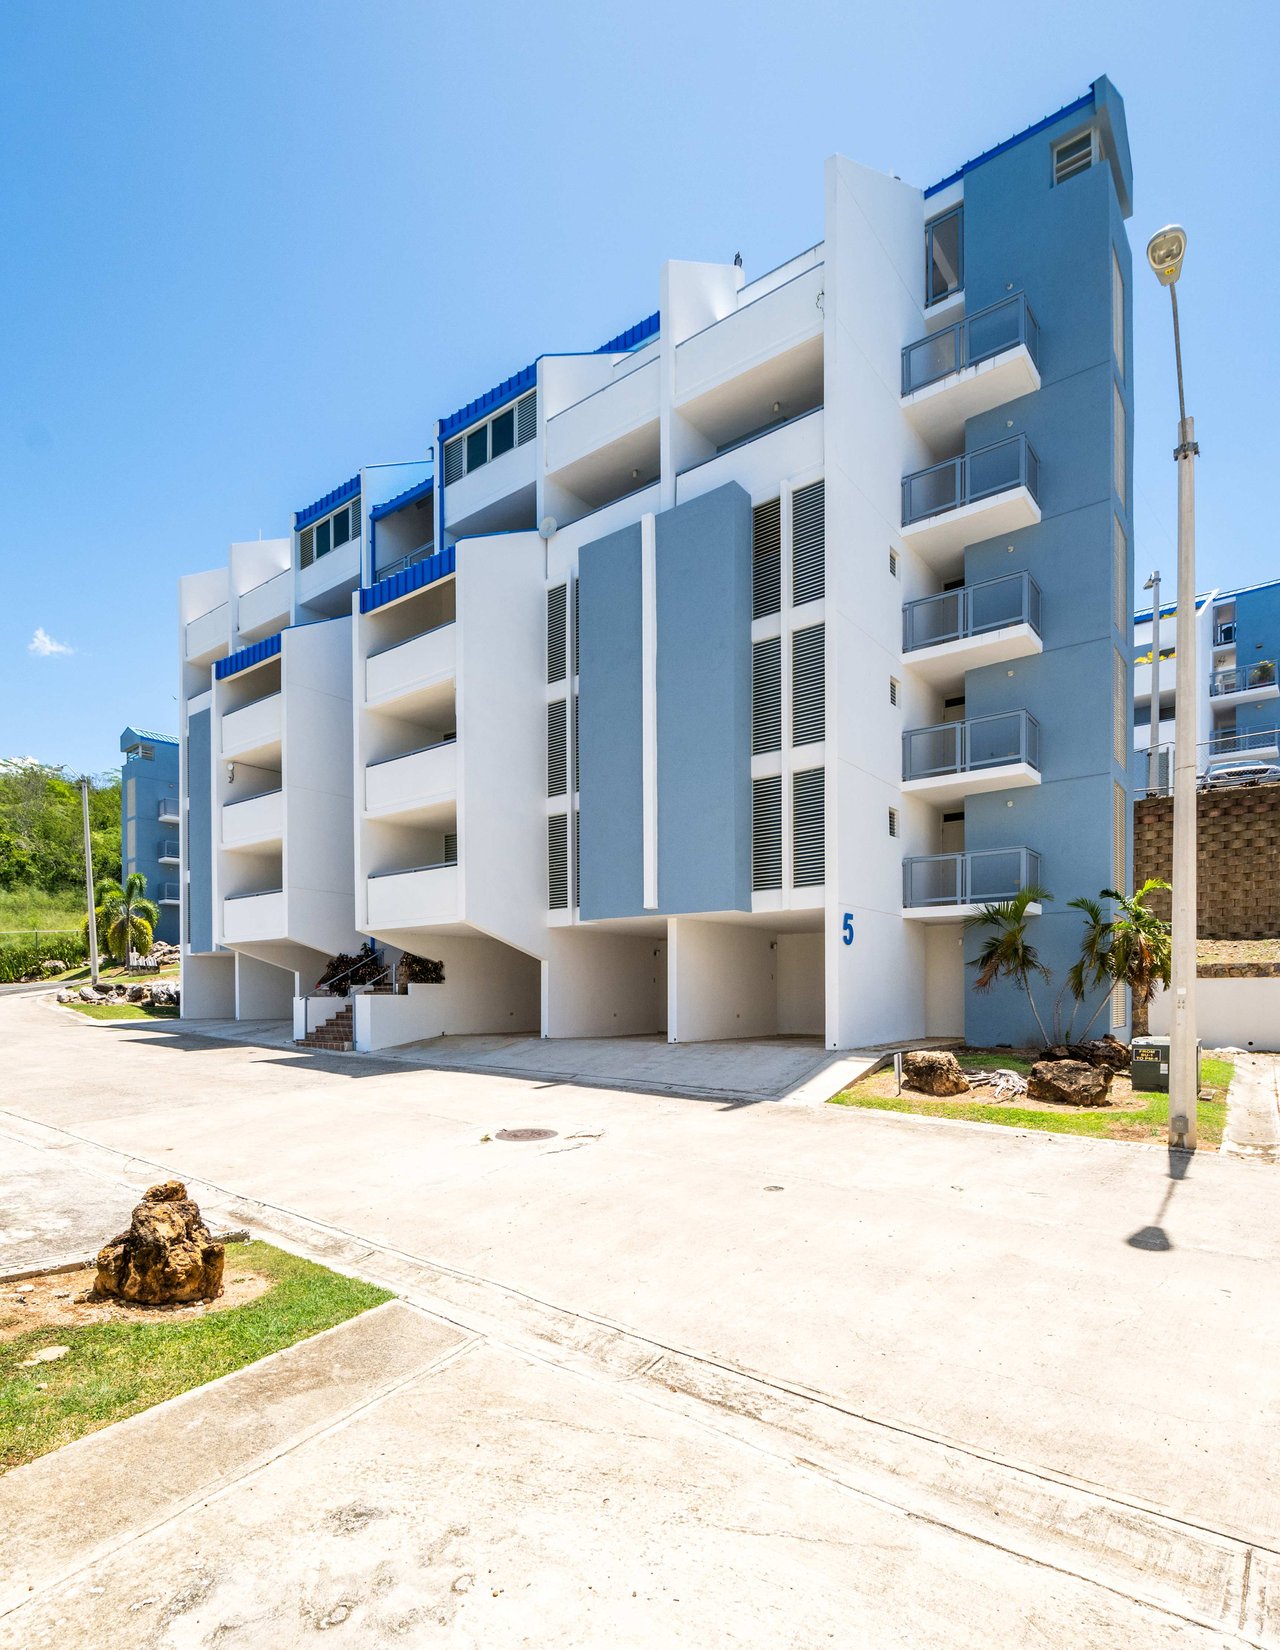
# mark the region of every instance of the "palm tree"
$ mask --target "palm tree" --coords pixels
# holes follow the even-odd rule
[[[1047,981],[1051,976],[1028,937],[1028,907],[1051,900],[1052,895],[1038,885],[1029,885],[1009,900],[984,905],[979,913],[966,919],[965,927],[986,931],[981,949],[970,965],[976,969],[975,989],[985,993],[1001,978],[1013,981],[1026,995],[1045,1046],[1049,1041],[1031,990],[1031,977],[1038,974]]]
[[[1065,989],[1069,991],[1077,1008],[1089,994],[1111,979],[1112,934],[1113,924],[1106,914],[1100,899],[1080,897],[1068,902],[1070,908],[1081,911],[1085,919],[1079,956],[1068,972]],[[1107,1001],[1105,995],[1096,1007],[1079,1040],[1084,1041]],[[1068,1033],[1073,1032],[1075,1013],[1074,1008]],[[1058,1041],[1068,1041],[1068,1036],[1061,1036]],[[1059,1028],[1055,1025],[1055,1036]]]
[[[142,873],[134,872],[127,877],[123,886],[109,879],[98,886],[99,901],[95,913],[100,943],[113,959],[126,965],[134,952],[146,957],[152,947],[154,930],[160,919],[157,905],[145,898],[146,878]],[[82,922],[82,930],[88,936],[88,917]]]
[[[1157,985],[1169,988],[1171,978],[1171,932],[1169,923],[1152,910],[1147,903],[1154,892],[1170,889],[1170,884],[1159,879],[1149,879],[1129,897],[1114,889],[1104,889],[1101,897],[1114,901],[1119,913],[1110,924],[1108,971],[1112,979],[1129,987],[1132,995],[1134,1034],[1147,1034],[1149,1004]]]

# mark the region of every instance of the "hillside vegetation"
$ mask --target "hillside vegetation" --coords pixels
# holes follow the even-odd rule
[[[34,934],[78,929],[84,914],[84,877],[80,785],[56,767],[0,764],[0,950]],[[90,829],[95,879],[119,878],[121,870],[120,785],[117,773],[93,778],[90,788]]]

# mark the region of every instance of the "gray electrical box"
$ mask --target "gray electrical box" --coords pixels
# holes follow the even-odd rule
[[[1170,1039],[1166,1037],[1133,1038],[1131,1045],[1131,1079],[1134,1090],[1168,1092],[1169,1080]],[[1200,1086],[1201,1044],[1196,1042],[1196,1077],[1197,1091]]]

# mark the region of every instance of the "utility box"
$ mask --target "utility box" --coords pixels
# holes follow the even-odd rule
[[[1142,1037],[1131,1041],[1131,1079],[1134,1090],[1169,1092],[1170,1037]],[[1196,1085],[1198,1093],[1201,1081],[1201,1042],[1196,1040]]]

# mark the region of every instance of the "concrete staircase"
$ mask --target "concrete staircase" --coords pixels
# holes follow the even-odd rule
[[[337,1010],[334,1016],[308,1032],[297,1046],[323,1051],[350,1051],[353,1047],[353,1031],[354,1007],[349,1002]]]

